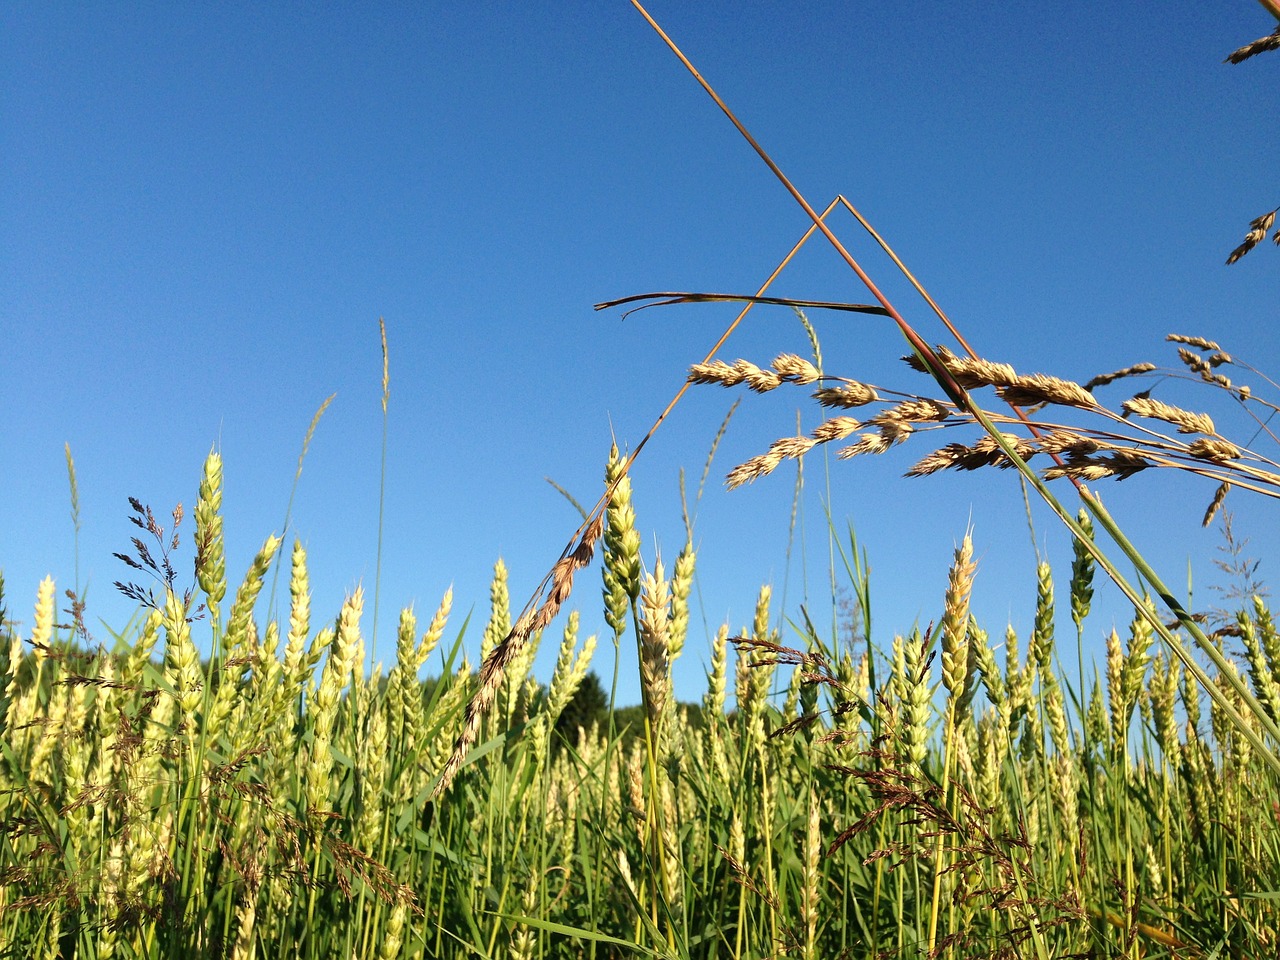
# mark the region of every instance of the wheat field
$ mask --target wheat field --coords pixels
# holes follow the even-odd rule
[[[975,566],[967,537],[940,592],[938,628],[899,635],[879,650],[851,625],[835,637],[791,621],[785,645],[765,587],[750,625],[715,633],[702,704],[676,704],[671,681],[685,647],[696,558],[688,545],[669,572],[641,557],[628,479],[615,484],[604,535],[604,615],[615,636],[637,630],[644,710],[596,714],[585,729],[559,722],[589,674],[597,637],[580,638],[576,612],[557,627],[558,663],[547,686],[528,673],[541,631],[508,663],[458,774],[442,791],[442,775],[480,682],[446,594],[424,627],[409,609],[400,614],[395,662],[387,673],[366,672],[361,590],[343,599],[331,621],[314,619],[304,548],[269,537],[229,601],[221,534],[221,460],[215,452],[205,464],[195,510],[195,590],[179,589],[167,549],[177,540],[139,503],[132,566],[155,575],[152,589],[131,582],[142,612],[111,650],[83,650],[73,624],[55,625],[55,583],[40,583],[28,632],[7,627],[2,650],[0,955],[18,957],[715,957],[1274,956],[1280,856],[1276,774],[1136,615],[1126,636],[1108,636],[1106,663],[1093,675],[1063,676],[1056,650],[1054,570],[1040,565],[1032,635],[989,635],[968,613]],[[1212,677],[1230,704],[1242,679],[1274,719],[1280,700],[1280,635],[1263,600],[1249,599],[1214,641],[1241,654],[1236,677]],[[496,565],[481,646],[485,658],[513,631],[505,567]],[[1088,552],[1078,548],[1064,597],[1079,633],[1087,629],[1095,570]],[[289,620],[258,622],[254,603],[272,565],[289,564]],[[871,600],[854,577],[858,605]]]

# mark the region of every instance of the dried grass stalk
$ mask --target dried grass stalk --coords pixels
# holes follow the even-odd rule
[[[520,616],[507,635],[486,658],[479,672],[479,687],[466,708],[463,728],[456,740],[452,752],[442,768],[432,796],[437,798],[447,789],[462,766],[467,752],[474,743],[482,721],[494,699],[508,667],[523,650],[531,635],[544,628],[556,615],[571,592],[574,573],[591,562],[595,544],[603,532],[604,514],[599,512],[584,531],[576,547],[557,562],[549,575],[545,598],[535,611],[527,610]]]

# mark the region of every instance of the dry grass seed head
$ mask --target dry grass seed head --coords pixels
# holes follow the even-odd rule
[[[854,381],[847,381],[840,386],[831,388],[822,388],[815,391],[813,397],[820,405],[831,408],[844,409],[860,407],[877,401],[879,397],[874,388],[866,384]]]
[[[919,422],[940,421],[947,419],[953,412],[952,408],[932,399],[924,398],[917,398],[899,403],[871,418],[867,423],[880,426]]]
[[[759,393],[767,392],[781,385],[783,377],[771,370],[764,370],[744,359],[739,359],[730,364],[717,360],[692,365],[687,380],[692,383],[703,384],[718,384],[725,387],[730,387],[745,384],[750,389]]]
[[[854,418],[846,416],[836,416],[827,420],[812,430],[810,435],[815,441],[822,443],[844,439],[863,427],[861,422]]]
[[[1156,419],[1176,425],[1178,433],[1187,434],[1199,433],[1210,435],[1215,433],[1213,421],[1208,415],[1194,413],[1145,396],[1139,395],[1124,401],[1121,407],[1126,416],[1136,416],[1151,419]]]
[[[880,454],[888,450],[891,444],[883,435],[874,433],[863,433],[857,442],[841,449],[837,454],[838,459],[846,459],[865,454]]]
[[[1228,441],[1212,438],[1200,438],[1188,445],[1188,452],[1194,457],[1219,463],[1240,458],[1242,454],[1240,449]]]
[[[819,379],[820,375],[816,367],[809,361],[795,354],[782,354],[775,358],[771,365],[774,371],[785,381],[803,385],[815,382]]]
[[[1216,515],[1225,500],[1225,498],[1232,484],[1224,482],[1217,488],[1213,497],[1204,515],[1202,522],[1202,527],[1208,527]]]
[[[1222,348],[1215,342],[1202,337],[1174,334],[1170,334],[1165,336],[1166,342],[1185,344],[1204,351],[1218,351]]]
[[[997,392],[1002,399],[1015,406],[1028,406],[1045,403],[1090,409],[1097,408],[1097,402],[1085,388],[1075,382],[1043,374],[1018,376],[1012,383],[998,387]]]
[[[1091,391],[1097,387],[1109,384],[1118,380],[1147,373],[1158,369],[1154,363],[1142,362],[1113,372],[1096,376],[1083,385],[1085,389]]]
[[[1273,33],[1255,40],[1233,51],[1223,62],[1238,64],[1245,60],[1264,52],[1280,49],[1280,26]],[[1269,215],[1264,216],[1274,217],[1275,210]]]
[[[992,437],[984,436],[972,446],[956,443],[950,444],[923,458],[907,471],[906,476],[924,476],[946,469],[975,470],[989,466],[996,466],[1007,470],[1013,463]],[[1012,446],[1019,457],[1025,461],[1039,452],[1033,444],[1013,434],[1002,433],[1002,437]]]

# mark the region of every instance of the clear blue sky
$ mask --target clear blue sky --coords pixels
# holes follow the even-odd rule
[[[476,658],[493,561],[505,557],[517,608],[556,558],[578,519],[545,476],[590,502],[598,495],[611,433],[633,445],[735,312],[730,305],[595,314],[593,302],[658,289],[751,292],[807,225],[803,215],[627,2],[551,4],[244,5],[11,3],[0,14],[0,555],[9,606],[26,633],[39,578],[74,586],[75,560],[63,444],[76,456],[81,504],[80,579],[99,640],[131,615],[110,584],[128,572],[110,554],[128,548],[127,497],[192,509],[203,457],[215,445],[225,458],[226,537],[233,588],[264,536],[281,528],[302,437],[317,405],[336,392],[307,458],[289,530],[309,547],[317,622],[335,614],[347,590],[374,587],[382,429],[378,317],[389,325],[391,380],[379,658],[390,658],[397,609],[413,602],[424,622],[452,583],[456,626],[474,605],[469,647]],[[1255,2],[1134,4],[654,3],[651,10],[815,205],[846,193],[895,245],[980,351],[1020,368],[1081,379],[1143,359],[1170,360],[1166,332],[1206,335],[1277,372],[1277,251],[1268,244],[1228,270],[1222,263],[1252,218],[1276,203],[1273,152],[1280,55],[1224,66],[1224,55],[1275,26]],[[1018,484],[1010,473],[899,479],[934,444],[920,440],[875,462],[831,463],[831,511],[854,524],[870,553],[877,643],[938,616],[951,550],[971,521],[980,558],[975,610],[995,637],[1010,619],[1026,637],[1034,604],[1034,556]],[[697,517],[701,605],[676,685],[683,699],[700,695],[706,624],[747,624],[758,585],[771,582],[793,616],[804,596],[822,619],[826,579],[823,462],[811,460],[802,513],[809,558],[786,560],[793,471],[729,493],[719,483],[727,469],[818,415],[799,392],[745,398],[721,447]],[[1211,486],[1186,479],[1144,477],[1100,488],[1124,525],[1180,588],[1192,571],[1198,606],[1209,602],[1217,534],[1197,526]],[[682,543],[677,470],[697,476],[733,394],[700,387],[680,405],[636,466],[636,506],[649,562],[657,542],[670,562]],[[895,361],[906,347],[884,320],[813,312],[830,371],[902,388],[928,385]],[[865,302],[855,279],[816,241],[775,290],[785,296]],[[806,352],[805,334],[787,309],[760,309],[724,352],[763,363],[782,350]],[[1264,562],[1277,534],[1275,507],[1236,495],[1237,524]],[[1037,507],[1036,535],[1058,564],[1060,604],[1065,610],[1067,536]],[[574,592],[587,631],[601,631],[598,568]],[[1089,649],[1124,611],[1101,589]],[[855,247],[896,298],[902,287],[860,239]],[[943,335],[917,302],[902,298],[909,317],[933,341]],[[637,697],[630,653],[623,663],[623,700]],[[538,669],[545,680],[559,633],[555,626]],[[179,568],[189,576],[191,521]]]

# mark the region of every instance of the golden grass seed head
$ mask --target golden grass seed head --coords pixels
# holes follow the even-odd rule
[[[1098,440],[1070,430],[1056,430],[1043,434],[1037,441],[1040,450],[1047,454],[1086,456],[1111,446]]]
[[[727,486],[732,489],[769,474],[785,460],[801,458],[819,442],[804,436],[783,437],[772,443],[767,453],[753,458],[734,468],[726,477]]]
[[[1156,363],[1142,362],[1105,374],[1094,377],[1083,385],[1085,389],[1091,391],[1097,387],[1105,385],[1121,379],[1144,374],[1158,369]]]
[[[961,545],[956,551],[949,571],[942,623],[942,683],[954,699],[964,695],[970,682],[969,631],[969,610],[972,587],[976,571],[971,535],[967,532]]]
[[[1194,413],[1162,402],[1149,397],[1136,396],[1123,402],[1121,407],[1126,416],[1131,415],[1151,419],[1156,419],[1176,425],[1178,434],[1215,434],[1215,428],[1212,420],[1208,415]]]
[[[54,618],[54,604],[55,582],[51,576],[47,576],[39,583],[30,640],[37,665],[42,663],[47,655],[47,649],[53,640]]]
[[[1211,368],[1208,363],[1202,356],[1184,348],[1178,348],[1177,353],[1180,360],[1188,367],[1191,372],[1196,373],[1203,377],[1211,374]]]
[[[878,426],[889,424],[943,421],[954,414],[953,408],[938,401],[926,398],[916,398],[903,401],[885,410],[871,418],[867,423]]]
[[[863,427],[862,422],[854,418],[846,416],[836,416],[825,420],[811,431],[810,436],[819,443],[823,443],[846,438]]]
[[[735,467],[726,474],[725,481],[726,487],[732,490],[769,474],[780,465],[783,459],[780,454],[769,453],[754,457]]]
[[[1034,707],[1027,711],[1023,717],[1022,734],[1019,745],[1021,758],[1024,762],[1033,763],[1038,766],[1045,756],[1043,720],[1041,711]]]
[[[1211,720],[1214,736],[1224,755],[1224,760],[1228,755],[1230,768],[1239,771],[1247,769],[1252,751],[1248,738],[1238,729],[1228,713],[1215,699],[1211,704]],[[1234,705],[1246,723],[1252,724],[1251,713],[1240,709],[1242,705],[1231,681],[1240,681],[1240,672],[1232,660],[1224,660],[1224,668],[1213,680],[1226,700]],[[1226,792],[1229,799],[1232,793]]]
[[[706,362],[692,364],[686,379],[689,383],[698,384],[717,384],[727,387],[735,385],[733,366],[721,360],[713,360]]]
[[[647,572],[643,575],[640,609],[640,659],[641,679],[649,719],[656,741],[661,741],[661,734],[667,718],[671,695],[669,640],[669,616],[671,596],[661,560],[656,560],[652,573]]]
[[[1130,634],[1128,647],[1123,667],[1124,698],[1131,705],[1137,702],[1138,696],[1144,685],[1145,676],[1151,660],[1149,652],[1154,640],[1154,631],[1147,619],[1136,613],[1130,627]],[[1144,602],[1150,612],[1155,613],[1155,606],[1149,597]]]
[[[1108,478],[1126,479],[1154,465],[1147,457],[1135,450],[1116,450],[1106,455],[1097,457],[1073,456],[1063,465],[1046,468],[1041,475],[1047,480],[1063,478],[1073,478],[1087,482]]]
[[[1230,442],[1216,438],[1200,438],[1188,444],[1188,452],[1194,457],[1217,463],[1224,463],[1230,460],[1239,459],[1242,455],[1240,449]]]
[[[9,636],[7,644],[0,634],[0,720],[7,718],[9,707],[17,690],[17,678],[23,657],[22,640],[15,631]],[[13,728],[6,725],[5,729],[11,732]]]
[[[906,471],[905,476],[911,477],[928,475],[956,467],[970,448],[963,444],[957,443],[951,443],[927,455],[918,461]]]
[[[809,361],[795,354],[785,353],[776,357],[771,365],[773,370],[783,381],[804,385],[816,382],[820,377],[818,369]]]
[[[837,452],[837,459],[849,459],[856,456],[867,454],[881,454],[888,450],[891,445],[891,441],[887,439],[882,433],[863,433],[855,443],[843,448]],[[901,435],[905,437],[909,430]]]
[[[1017,376],[1011,383],[998,387],[997,392],[1002,399],[1015,406],[1031,406],[1044,403],[1088,409],[1095,409],[1099,404],[1089,391],[1075,382],[1043,374]]]
[[[999,386],[1013,383],[1018,377],[1011,365],[986,360],[958,356],[944,345],[936,345],[933,349],[935,356],[958,383],[967,390],[988,386]],[[919,372],[928,373],[928,367],[914,352],[901,358],[908,366]]]
[[[906,476],[923,476],[947,469],[970,471],[992,466],[1006,470],[1014,464],[997,442],[991,436],[983,436],[973,445],[954,443],[946,445],[923,458],[907,471]],[[1039,451],[1032,443],[1013,434],[1001,433],[1002,437],[1012,446],[1019,457],[1025,461],[1030,459]]]
[[[813,396],[821,406],[839,409],[850,409],[866,405],[878,401],[879,397],[874,388],[866,384],[855,381],[846,381],[837,387],[823,388],[814,391]]]
[[[197,582],[206,595],[206,602],[216,621],[218,606],[225,596],[227,586],[223,534],[223,520],[221,515],[223,470],[221,456],[215,451],[211,451],[205,461],[195,510],[196,534],[196,551],[195,566]]]
[[[1204,351],[1217,351],[1222,348],[1214,341],[1202,337],[1174,334],[1170,334],[1165,337],[1166,342],[1185,344]]]
[[[761,585],[754,609],[752,629],[752,639],[758,642],[766,642],[770,639],[769,620],[772,589],[770,585]]]
[[[691,365],[687,380],[692,384],[718,384],[724,387],[730,387],[744,384],[756,393],[764,393],[776,388],[784,382],[784,378],[772,370],[764,370],[744,359],[738,359],[732,365],[718,360]]]

